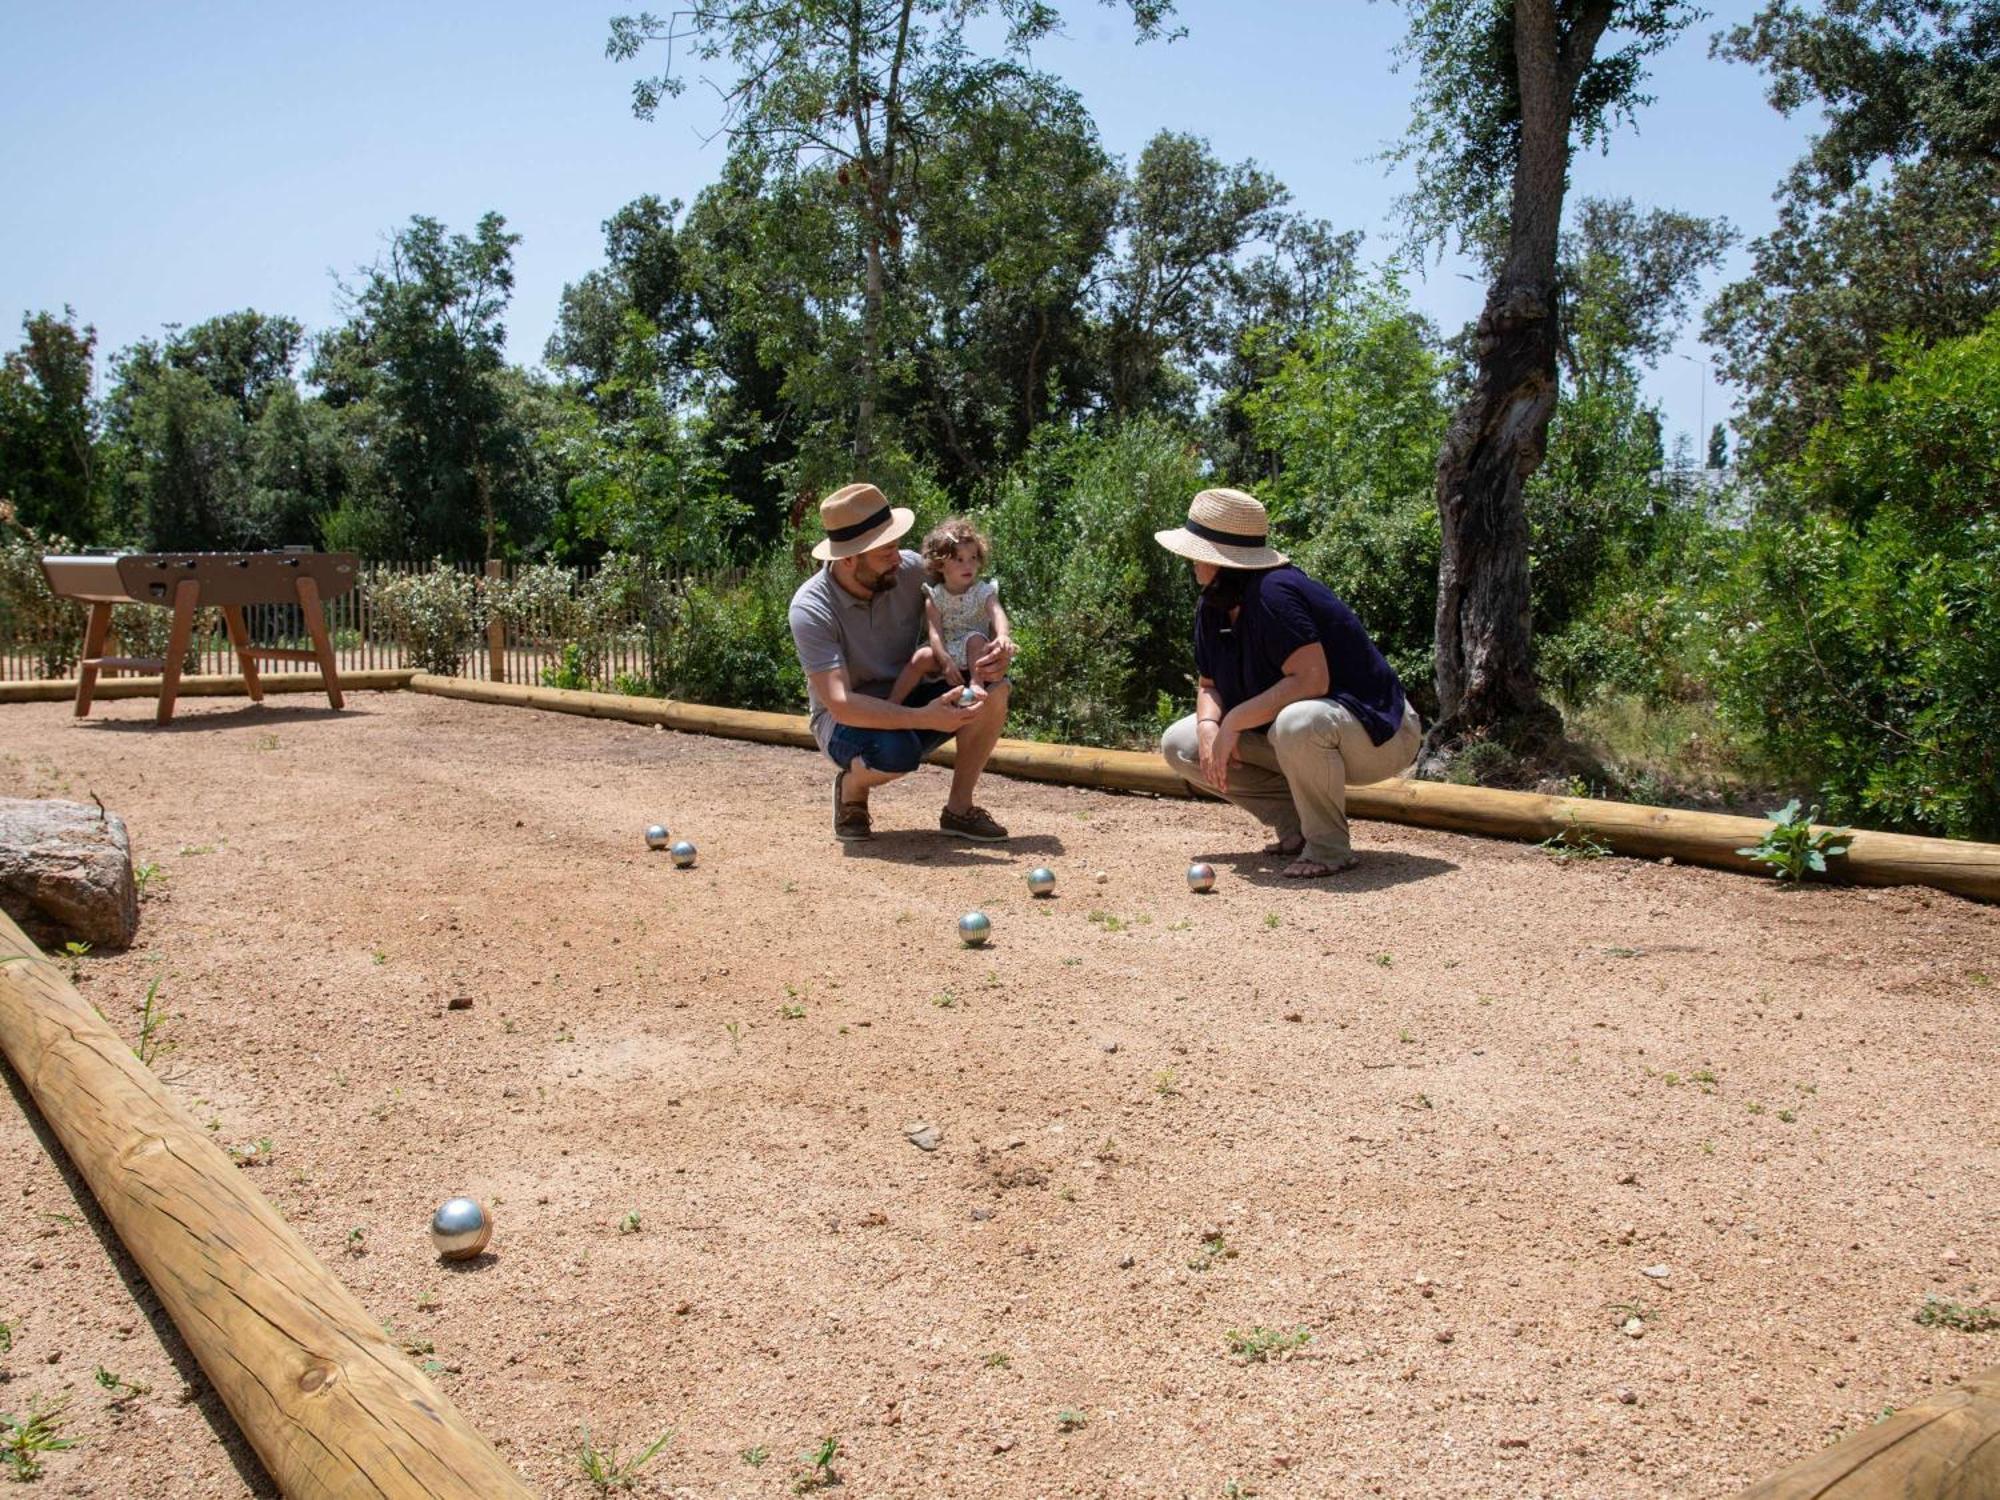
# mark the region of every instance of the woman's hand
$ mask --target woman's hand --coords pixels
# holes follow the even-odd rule
[[[1204,777],[1218,792],[1227,790],[1227,767],[1239,759],[1237,752],[1239,732],[1218,721],[1204,720],[1197,726],[1201,769]]]

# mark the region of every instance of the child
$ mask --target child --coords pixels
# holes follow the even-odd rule
[[[901,704],[923,678],[940,675],[951,688],[969,687],[982,698],[973,671],[994,640],[1010,635],[1007,617],[997,598],[997,584],[978,575],[990,555],[987,539],[967,520],[955,518],[942,523],[927,534],[922,545],[927,574],[925,611],[928,643],[919,647],[896,681],[888,701]],[[996,680],[1005,674],[1004,664],[981,681]]]

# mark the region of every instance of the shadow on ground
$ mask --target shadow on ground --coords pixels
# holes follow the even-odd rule
[[[1209,862],[1228,869],[1239,881],[1259,887],[1325,891],[1330,894],[1376,891],[1440,876],[1459,869],[1455,862],[1434,857],[1389,851],[1361,852],[1356,867],[1325,877],[1301,880],[1285,878],[1281,872],[1288,859],[1259,852],[1237,852],[1202,856]]]
[[[934,830],[890,830],[877,832],[871,840],[842,844],[841,852],[847,858],[870,858],[899,863],[1002,867],[1020,862],[1023,858],[1060,857],[1065,850],[1061,839],[1050,835],[1022,835],[992,844],[961,844]]]

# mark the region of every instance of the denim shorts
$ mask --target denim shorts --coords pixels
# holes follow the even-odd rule
[[[840,768],[849,770],[858,759],[866,768],[883,773],[903,774],[915,771],[926,753],[954,737],[950,732],[926,730],[889,730],[836,725],[827,745],[828,757]],[[942,679],[919,682],[905,701],[905,707],[921,707],[952,690]]]

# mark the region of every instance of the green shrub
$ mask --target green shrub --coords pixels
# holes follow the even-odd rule
[[[2000,316],[1979,334],[1924,350],[1906,341],[1892,346],[1897,372],[1850,387],[1841,416],[1818,429],[1803,460],[1786,473],[1773,517],[1757,525],[1724,597],[1731,606],[1713,659],[1719,698],[1727,715],[1758,736],[1779,768],[1818,786],[1834,818],[1875,826],[1983,839],[2000,836],[2000,518]]]
[[[1162,693],[1174,703],[1192,706],[1194,581],[1188,563],[1157,546],[1152,533],[1182,524],[1192,495],[1209,483],[1187,438],[1172,426],[1148,418],[1100,432],[1045,433],[1002,482],[995,502],[979,516],[993,544],[992,566],[1020,648],[1014,667],[1013,726],[1045,737],[1113,745],[1152,735]]]
[[[51,679],[69,676],[81,654],[87,611],[81,606],[53,595],[39,562],[45,554],[74,552],[75,544],[61,535],[42,537],[15,521],[11,508],[0,501],[0,640],[29,648],[36,656],[40,676]]]
[[[457,570],[440,558],[424,573],[405,573],[377,570],[368,581],[371,598],[391,630],[403,644],[409,663],[417,669],[441,675],[456,675],[485,620],[483,581]]]
[[[807,692],[789,628],[789,601],[797,582],[789,555],[775,550],[750,580],[724,589],[697,584],[675,593],[654,630],[652,692],[689,701],[734,707],[799,711]]]

